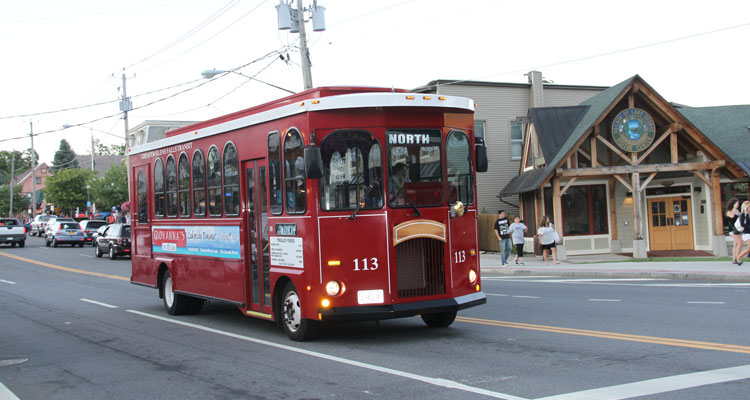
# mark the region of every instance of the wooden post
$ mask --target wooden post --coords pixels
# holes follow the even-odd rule
[[[712,208],[713,216],[713,229],[715,237],[723,235],[723,210],[721,204],[721,195],[719,171],[720,170],[716,169],[711,171]]]
[[[641,196],[639,172],[632,173],[632,187],[633,189],[632,193],[633,197],[634,223],[634,240],[642,240],[642,228],[641,224],[642,218],[642,211]]]
[[[678,163],[678,146],[677,135],[674,131],[670,135],[670,144],[671,162],[674,164]]]
[[[560,184],[560,180],[557,176],[552,179],[553,193],[554,224],[557,232],[561,239],[563,238],[563,231],[562,227],[563,223],[562,218],[561,191]]]
[[[615,196],[616,192],[616,180],[613,178],[609,178],[608,182],[610,211],[610,224],[611,240],[618,240],[617,214],[617,204]]]
[[[590,144],[591,150],[590,154],[591,156],[591,164],[592,168],[597,168],[598,166],[597,144],[597,140],[593,136],[590,140]]]

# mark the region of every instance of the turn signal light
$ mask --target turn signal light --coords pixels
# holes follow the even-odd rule
[[[340,266],[341,264],[340,260],[330,260],[327,262],[328,266],[334,267],[332,266]]]
[[[321,302],[322,307],[326,308],[330,306],[330,301],[327,299],[323,299]]]
[[[408,100],[413,100],[416,98],[412,95],[407,95],[406,98]]]

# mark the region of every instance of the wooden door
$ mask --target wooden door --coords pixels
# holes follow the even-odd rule
[[[650,250],[674,250],[693,249],[693,223],[691,209],[691,199],[687,196],[679,196],[675,197],[648,199],[649,221],[649,228]]]

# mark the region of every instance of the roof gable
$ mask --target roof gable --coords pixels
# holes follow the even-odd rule
[[[540,146],[545,160],[550,160],[554,158],[561,147],[565,143],[580,121],[590,106],[584,106],[553,107],[539,108],[531,108],[529,111]]]
[[[746,173],[750,174],[750,156],[744,143],[750,139],[750,105],[736,105],[734,106],[699,107],[678,107],[677,110],[697,128],[723,152],[743,169]]]

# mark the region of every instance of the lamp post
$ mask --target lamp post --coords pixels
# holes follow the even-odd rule
[[[89,189],[90,191],[90,185],[88,184],[86,184],[87,196],[87,203],[86,214],[87,218],[89,218],[91,214],[90,215],[91,202],[90,198],[90,194]]]
[[[202,72],[201,75],[206,79],[211,79],[217,75],[231,73],[239,75],[247,79],[256,81],[267,85],[286,92],[293,94],[296,92],[281,87],[258,79],[235,71],[229,70],[224,70],[210,69]]]

